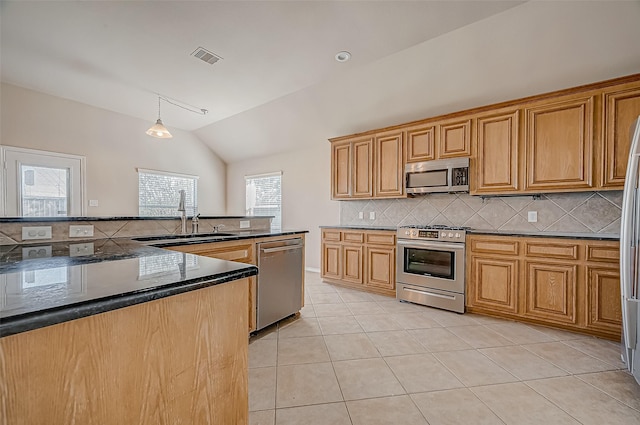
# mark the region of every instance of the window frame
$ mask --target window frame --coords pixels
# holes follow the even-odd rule
[[[198,214],[198,184],[199,176],[182,173],[140,168],[137,168],[136,170],[138,174],[138,212],[139,216],[143,216],[140,213],[140,177],[141,173],[147,174],[164,176],[181,178],[186,179],[194,179],[194,203],[193,208],[195,213]],[[164,215],[162,216],[151,216],[147,215],[143,217],[176,217],[180,215],[179,212],[178,214],[169,216]],[[176,204],[176,212],[177,210],[177,202]]]
[[[263,178],[276,177],[280,177],[280,201],[279,205],[280,221],[279,229],[281,229],[283,225],[283,215],[282,198],[283,192],[282,188],[283,178],[283,171],[278,171],[249,175],[245,175],[245,214],[248,214],[247,201],[246,203],[247,195],[246,187],[248,180],[253,180]],[[273,218],[271,224],[273,225]]]

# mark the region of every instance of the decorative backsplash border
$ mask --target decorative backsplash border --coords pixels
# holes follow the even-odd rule
[[[59,242],[73,240],[88,240],[127,237],[164,235],[180,233],[180,226],[181,222],[179,218],[126,219],[92,220],[88,217],[83,221],[79,221],[75,218],[67,221],[63,220],[35,221],[30,220],[26,222],[16,221],[0,222],[0,245],[23,243]],[[232,232],[254,230],[269,230],[271,226],[271,217],[235,217],[231,218],[200,218],[199,223],[199,233],[210,233],[214,231],[214,226],[223,225],[219,232]],[[52,226],[52,239],[22,241],[22,230],[23,226]],[[69,238],[69,225],[94,225],[94,233],[93,237]],[[240,221],[250,221],[250,228],[240,228]],[[191,219],[187,223],[187,231],[191,231]]]
[[[619,235],[622,198],[622,191],[604,191],[598,192],[555,193],[532,196],[484,197],[465,194],[431,194],[404,199],[360,200],[340,201],[340,225],[388,226],[440,224],[458,226],[465,226],[481,230],[530,231],[541,232],[611,233]],[[531,224],[527,219],[529,211],[537,211],[537,222]],[[375,220],[369,220],[370,212],[375,213]],[[363,212],[363,219],[359,218],[359,212]]]

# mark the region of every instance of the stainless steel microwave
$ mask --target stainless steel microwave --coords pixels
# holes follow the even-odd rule
[[[449,159],[427,161],[407,164],[405,167],[405,189],[407,194],[417,194],[447,192],[469,192],[469,158],[453,158]]]

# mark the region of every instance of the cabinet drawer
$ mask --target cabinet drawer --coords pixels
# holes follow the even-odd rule
[[[528,257],[552,258],[578,260],[578,244],[538,242],[525,242],[525,252]]]
[[[342,239],[344,242],[351,243],[363,243],[364,241],[364,233],[362,232],[355,232],[346,231],[342,232]]]
[[[507,255],[519,255],[519,241],[511,240],[476,239],[474,237],[471,241],[471,250],[475,253],[495,253]]]
[[[322,237],[323,241],[340,241],[341,239],[341,232],[338,230],[323,230],[322,233]]]
[[[607,262],[612,263],[618,263],[620,259],[620,253],[618,245],[593,245],[589,244],[591,245],[587,245],[586,252],[586,257],[587,261]]]
[[[367,244],[386,245],[391,245],[391,246],[395,245],[396,241],[395,237],[395,233],[388,232],[390,233],[367,233],[365,236]]]

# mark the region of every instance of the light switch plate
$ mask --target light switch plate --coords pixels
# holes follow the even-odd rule
[[[528,222],[534,223],[538,221],[537,215],[537,211],[528,211]]]
[[[52,239],[52,226],[23,226],[22,229],[22,240]]]
[[[92,207],[98,207],[99,205],[99,201],[97,200],[89,200],[89,206]]]
[[[94,234],[94,225],[69,225],[69,238],[84,237],[92,237]]]
[[[242,229],[250,228],[250,220],[241,220],[239,223],[239,227]]]
[[[375,220],[375,216],[376,216],[375,212],[369,212],[369,219],[371,220]]]
[[[364,219],[364,212],[360,211],[358,214],[358,218],[360,219]]]

